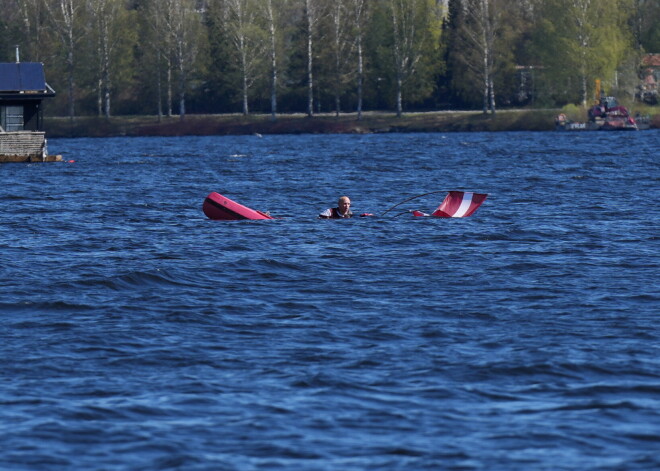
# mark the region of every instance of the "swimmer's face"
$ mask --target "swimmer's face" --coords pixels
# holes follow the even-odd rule
[[[342,214],[346,214],[350,208],[351,204],[350,199],[347,197],[341,197],[338,202],[338,208],[340,213]]]

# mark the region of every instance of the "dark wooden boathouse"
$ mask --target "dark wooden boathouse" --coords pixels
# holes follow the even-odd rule
[[[55,92],[46,82],[42,63],[30,62],[17,62],[13,63],[0,63],[0,162],[33,161],[58,160],[52,156],[47,155],[45,134],[42,129],[43,123],[42,100],[56,96]]]

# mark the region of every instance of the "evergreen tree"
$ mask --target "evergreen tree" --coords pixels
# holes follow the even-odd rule
[[[223,112],[232,112],[240,110],[241,97],[240,88],[235,87],[240,80],[240,71],[238,63],[234,60],[235,49],[232,43],[227,24],[229,20],[229,11],[225,2],[220,0],[209,2],[206,18],[206,27],[208,32],[209,64],[204,87],[206,91],[208,111]]]
[[[640,51],[654,53],[660,52],[660,2],[657,0],[630,0],[630,5],[625,5],[631,11],[630,20],[631,28],[635,43],[635,47]]]

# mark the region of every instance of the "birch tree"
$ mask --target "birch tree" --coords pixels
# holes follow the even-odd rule
[[[16,25],[20,23],[23,27],[21,12],[19,10],[18,5],[11,3],[5,4],[5,1],[0,0],[0,10],[3,14],[0,18],[0,61],[5,61],[5,55],[9,53],[12,40],[12,38],[15,45],[17,40],[13,39],[21,35],[17,30]]]
[[[278,68],[278,23],[276,13],[273,7],[273,0],[265,0],[265,11],[268,28],[269,42],[270,72],[270,93],[271,115],[271,119],[275,121],[277,114],[277,100],[278,78],[279,69]]]
[[[334,102],[335,116],[338,117],[341,110],[341,97],[350,74],[347,68],[349,63],[353,45],[351,39],[351,29],[352,23],[349,19],[349,12],[346,0],[337,0],[330,6],[328,16],[329,22],[328,47],[324,49],[329,53],[332,66],[329,71],[329,76]]]
[[[388,0],[388,5],[392,28],[392,57],[393,61],[396,99],[396,111],[397,117],[401,117],[403,108],[403,93],[405,84],[420,71],[421,61],[427,53],[433,54],[439,44],[441,10],[435,0]]]
[[[314,113],[313,107],[314,101],[314,76],[313,72],[314,66],[314,40],[317,33],[317,29],[322,16],[322,10],[320,0],[303,0],[304,11],[303,12],[305,28],[306,44],[307,80],[307,89],[308,93],[307,100],[307,113],[308,117],[312,117]]]
[[[495,0],[463,0],[459,11],[460,15],[457,46],[462,49],[458,56],[463,64],[481,84],[482,104],[483,113],[487,114],[490,109],[491,114],[496,114],[495,91],[495,61],[496,53],[495,48],[496,36],[502,27],[502,14],[505,6]]]
[[[45,7],[44,0],[16,0],[15,5],[18,9],[19,15],[15,19],[20,21],[22,32],[22,49],[23,55],[29,57],[31,61],[41,62],[43,53],[48,50],[44,46],[44,27]],[[6,9],[3,10],[6,15]]]
[[[137,8],[141,19],[145,21],[146,27],[142,28],[140,40],[144,53],[143,67],[147,65],[153,67],[153,73],[144,78],[152,81],[155,76],[156,86],[157,114],[160,122],[165,112],[169,118],[172,114],[172,56],[171,35],[164,33],[164,26],[166,22],[166,4],[160,0],[147,0]],[[166,111],[163,110],[163,77],[165,81],[165,99]]]
[[[587,106],[595,80],[599,78],[611,87],[614,83],[617,69],[630,49],[631,39],[622,23],[622,12],[615,1],[605,2],[598,0],[545,0],[541,5],[540,19],[535,29],[535,51],[540,60],[546,68],[545,74],[550,86],[556,85],[560,90],[568,90],[570,94],[564,98],[569,102],[575,98],[583,106]],[[548,44],[554,45],[549,49]]]
[[[97,112],[99,116],[111,117],[111,98],[113,87],[113,75],[114,69],[113,64],[117,48],[121,39],[118,29],[120,20],[125,19],[126,15],[122,0],[87,0],[93,22],[93,30],[96,44],[97,76]],[[124,28],[123,35],[124,39],[128,34]]]
[[[587,106],[588,76],[588,63],[591,59],[591,53],[595,45],[597,30],[590,17],[590,8],[592,0],[569,0],[569,7],[573,13],[574,22],[573,37],[576,41],[575,45],[578,46],[575,50],[577,59],[575,65],[578,67],[581,85],[581,100],[582,106]]]
[[[357,83],[357,106],[356,108],[358,121],[362,119],[363,95],[364,73],[364,52],[363,50],[365,25],[367,21],[367,0],[349,0],[349,11],[351,11],[354,21],[355,40],[356,52],[356,68],[355,72]]]
[[[84,34],[81,17],[84,9],[84,0],[46,0],[45,5],[54,28],[63,49],[63,53],[65,57],[67,89],[67,100],[68,116],[72,122],[75,115],[75,72],[76,60],[75,51]]]
[[[337,117],[342,110],[341,99],[348,93],[355,93],[357,97],[357,105],[358,119],[362,118],[362,101],[364,74],[364,35],[366,16],[366,0],[336,0],[330,4],[327,10],[325,25],[322,35],[326,39],[319,55],[322,61],[328,64],[322,70],[325,74],[325,81],[332,92],[335,114]]]
[[[258,16],[257,4],[252,0],[226,0],[229,13],[228,29],[237,54],[241,75],[242,105],[243,115],[249,115],[249,90],[260,75],[268,46],[266,34],[257,24]],[[271,32],[271,41],[274,41],[274,32]],[[271,60],[274,60],[272,54],[275,54],[271,48]],[[274,29],[274,22],[269,26]],[[272,4],[270,10],[272,14]]]
[[[196,11],[196,0],[157,0],[164,8],[163,26],[165,34],[169,37],[168,44],[171,48],[167,56],[167,60],[172,60],[177,73],[178,83],[179,115],[181,120],[185,119],[186,109],[186,94],[189,76],[194,69],[196,59],[199,52],[202,31],[200,14]],[[168,68],[168,73],[172,69]]]

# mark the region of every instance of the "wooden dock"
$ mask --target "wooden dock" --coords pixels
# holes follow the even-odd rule
[[[44,132],[32,131],[15,131],[13,132],[0,132],[0,163],[7,162],[53,162],[62,161],[62,155],[48,155],[45,134]]]

